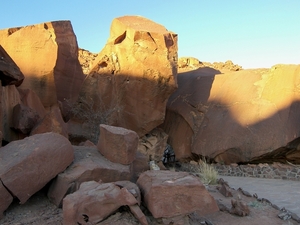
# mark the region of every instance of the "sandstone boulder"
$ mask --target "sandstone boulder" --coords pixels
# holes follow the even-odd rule
[[[8,55],[4,48],[0,45],[0,79],[3,86],[9,85],[13,85],[20,86],[24,79],[24,76],[17,65],[15,63],[12,58]]]
[[[13,117],[12,123],[12,127],[17,130],[23,133],[24,134],[29,134],[32,129],[41,119],[36,111],[31,108],[28,107],[21,103],[22,104],[18,104],[13,108],[13,112],[12,119]]]
[[[149,164],[149,158],[145,155],[142,153],[138,151],[136,154],[135,160],[132,163],[130,167],[131,169],[131,173],[132,175],[131,180],[132,182],[136,182],[140,174],[150,169]]]
[[[138,135],[133,131],[124,128],[111,126],[102,124],[100,126],[100,135],[97,147],[100,153],[108,159],[113,162],[122,164],[127,165],[131,164],[135,158],[137,150],[138,144]]]
[[[3,185],[0,179],[0,219],[2,218],[3,214],[3,213],[9,206],[12,202],[13,201],[13,197]]]
[[[47,112],[42,103],[40,99],[33,90],[27,89],[22,89],[18,88],[18,90],[20,97],[22,103],[26,106],[32,109],[36,112],[37,112],[40,118],[44,118]]]
[[[19,199],[21,204],[25,203],[31,196],[42,188],[52,179],[58,174],[66,169],[66,167],[70,165],[74,158],[73,148],[69,141],[64,137],[55,133],[47,133],[36,135],[18,141],[14,141],[1,148],[0,153],[0,179],[5,187],[16,197]]]
[[[0,30],[0,43],[9,55],[12,57],[23,73],[25,77],[24,81],[20,87],[34,90],[34,91],[40,98],[44,106],[47,107],[57,104],[57,99],[65,104],[77,100],[78,94],[84,78],[82,70],[78,60],[78,50],[77,41],[70,21],[55,21],[22,27]]]
[[[74,150],[75,158],[72,164],[63,172],[58,175],[52,182],[48,192],[48,197],[52,203],[58,206],[61,206],[62,199],[68,194],[75,192],[79,187],[81,183],[88,181],[92,181],[113,182],[123,180],[130,180],[131,176],[130,166],[113,163],[102,156],[95,147],[73,146]]]
[[[52,105],[54,106],[48,108],[48,112],[45,116],[31,131],[30,135],[32,135],[50,132],[54,132],[62,135],[68,138],[68,128],[67,123],[64,122],[60,108],[56,105]]]
[[[95,61],[93,68],[85,80],[81,90],[78,107],[80,112],[85,112],[87,108],[91,108],[94,114],[98,114],[97,121],[94,120],[92,114],[89,118],[79,118],[83,113],[78,113],[77,119],[87,124],[83,129],[89,129],[89,133],[94,132],[98,129],[98,124],[104,124],[122,127],[135,131],[141,137],[159,125],[164,121],[167,100],[171,94],[177,87],[177,35],[169,31],[161,25],[140,16],[125,16],[114,19],[111,26],[109,39],[103,50],[99,53]],[[83,136],[86,132],[82,131]]]
[[[298,86],[300,82],[300,66],[294,65],[277,65],[270,69],[248,70],[215,75],[203,73],[201,69],[183,73],[178,75],[179,88],[169,99],[164,127],[165,132],[169,134],[169,141],[173,148],[177,158],[184,158],[195,154],[208,157],[218,162],[230,163],[241,162],[263,159],[270,160],[287,160],[296,163],[300,163],[300,153],[297,149],[298,143],[297,139],[300,135],[300,92]]]
[[[7,143],[24,137],[24,135],[19,136],[21,135],[16,130],[10,129],[13,125],[13,110],[15,106],[21,103],[20,96],[15,85],[10,85],[6,86],[0,86],[0,95],[1,103],[0,101],[1,111],[0,115],[1,125],[1,129],[3,136],[3,140]]]
[[[74,193],[69,195],[64,199],[63,204],[63,210],[64,224],[97,224],[113,213],[115,213],[119,207],[126,205],[133,206],[137,204],[137,201],[133,195],[125,188],[121,188],[116,185],[112,183],[106,183],[100,184],[94,181],[91,181],[82,183],[79,190]],[[144,223],[141,219],[142,224],[147,224],[147,221],[144,215]]]
[[[196,177],[184,172],[161,171],[156,171],[147,171],[140,175],[137,184],[141,190],[141,191],[145,205],[152,214],[154,218],[167,218],[187,215],[195,211],[199,212],[200,215],[204,216],[204,215],[218,211],[218,207],[216,202],[206,189],[199,179]]]

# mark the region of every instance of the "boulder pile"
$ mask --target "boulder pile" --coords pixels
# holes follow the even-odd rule
[[[188,215],[196,212],[203,215],[219,210],[216,203],[197,177],[182,173],[158,170],[164,167],[161,160],[167,145],[168,135],[159,126],[164,122],[167,100],[177,87],[177,35],[158,24],[140,16],[125,16],[113,20],[109,39],[103,50],[98,55],[78,48],[76,38],[70,21],[56,21],[22,27],[0,30],[0,105],[1,109],[0,120],[1,141],[4,146],[0,148],[0,212],[1,216],[14,200],[24,204],[34,194],[42,189],[47,191],[47,196],[52,203],[63,208],[64,224],[91,224],[102,223],[124,206],[128,207],[127,213],[131,213],[141,225],[149,224],[149,215],[161,220],[166,224],[174,223],[178,224],[188,219]],[[166,208],[160,213],[152,209],[168,206],[164,202],[167,196],[167,203],[176,199],[175,210]],[[159,169],[150,172],[149,160]],[[188,199],[194,199],[187,208]],[[168,187],[173,190],[166,194]],[[148,185],[154,187],[146,191]],[[158,201],[151,201],[154,196]],[[160,162],[160,168],[155,164]]]

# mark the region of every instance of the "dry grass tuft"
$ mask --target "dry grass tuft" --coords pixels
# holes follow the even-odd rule
[[[217,184],[218,177],[218,173],[214,167],[206,162],[205,158],[204,160],[200,160],[199,165],[199,171],[198,173],[201,180],[204,184],[214,185]]]

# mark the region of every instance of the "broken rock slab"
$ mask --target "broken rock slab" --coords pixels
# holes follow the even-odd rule
[[[19,199],[21,204],[25,203],[31,196],[42,188],[52,179],[58,174],[66,169],[66,167],[70,165],[74,157],[74,151],[72,146],[68,139],[67,139],[61,135],[54,133],[45,133],[32,136],[18,141],[14,141],[1,148],[0,155],[0,178],[3,184],[9,191],[14,196]]]
[[[48,197],[52,203],[54,203],[57,207],[61,206],[62,201],[65,196],[78,190],[81,183],[88,181],[92,181],[113,182],[123,180],[130,180],[131,174],[130,166],[111,162],[101,155],[95,147],[77,146],[73,146],[75,158],[72,164],[63,172],[58,175],[52,182],[48,191]]]
[[[99,140],[97,145],[99,152],[112,162],[128,165],[132,163],[135,159],[138,146],[138,141],[139,137],[135,131],[130,130],[120,127],[111,126],[102,124],[100,124],[100,135]]]
[[[20,86],[22,83],[24,79],[24,75],[22,73],[20,69],[13,60],[7,53],[4,48],[0,45],[0,79],[3,86],[10,85]]]
[[[151,171],[147,171],[141,174],[137,182],[142,194],[146,206],[152,214],[154,218],[167,218],[187,215],[193,212],[197,211],[199,215],[203,216],[207,214],[215,212],[219,210],[216,202],[206,189],[205,187],[198,178],[187,173],[183,172],[163,171],[161,170],[157,171],[153,170]]]
[[[121,188],[113,183],[104,183],[100,184],[94,181],[89,181],[81,184],[79,190],[65,197],[63,201],[63,210],[64,224],[96,224],[102,221],[110,215],[118,210],[119,207],[127,205],[128,206],[132,206],[137,205],[137,201],[135,197],[125,188]],[[144,220],[140,220],[141,224],[145,225],[148,224],[146,219],[144,215],[145,222]]]
[[[38,24],[0,30],[0,43],[6,51],[19,67],[25,77],[24,81],[19,88],[32,89],[40,97],[41,101],[45,107],[50,107],[60,101],[65,105],[76,101],[83,81],[85,77],[78,60],[78,44],[70,21],[53,21]]]
[[[3,213],[9,206],[12,202],[13,201],[13,197],[3,185],[0,179],[0,219],[2,218],[3,214]]]

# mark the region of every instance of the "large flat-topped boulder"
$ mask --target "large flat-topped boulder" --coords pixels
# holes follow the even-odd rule
[[[196,211],[202,216],[215,212],[219,210],[215,199],[212,197],[198,178],[189,174],[184,172],[162,171],[163,170],[157,171],[153,170],[142,173],[137,181],[137,184],[141,190],[145,205],[152,214],[154,218],[168,218],[180,216],[184,216]]]
[[[216,75],[211,75],[204,73],[200,69],[178,75],[178,90],[169,98],[166,120],[164,127],[169,136],[170,143],[173,147],[177,157],[182,158],[189,156],[193,153],[215,159],[217,161],[226,163],[251,161],[265,158],[265,160],[286,160],[296,163],[300,162],[297,139],[300,135],[300,92],[299,88],[300,82],[300,65],[276,65],[270,69],[246,70]]]
[[[138,146],[138,136],[135,131],[130,130],[120,127],[110,126],[108,125],[100,124],[100,135],[99,140],[97,146],[99,152],[104,156],[111,161],[115,163],[119,163],[124,165],[128,165],[132,163],[135,159]]]
[[[88,129],[92,132],[95,132],[92,124],[104,124],[122,127],[135,131],[141,136],[149,132],[163,122],[165,115],[165,109],[167,100],[171,94],[177,87],[177,35],[167,30],[165,27],[145,18],[138,16],[125,16],[114,19],[111,26],[110,36],[106,45],[96,58],[93,68],[85,80],[80,95],[80,101],[78,107],[84,111],[87,107],[93,109],[94,112],[103,116],[97,118],[98,121],[93,120],[93,116],[90,116],[91,122],[84,118],[77,112],[77,118],[88,125],[83,125],[82,129]]]
[[[9,85],[13,85],[20,86],[24,79],[24,76],[17,65],[15,63],[12,58],[8,55],[4,48],[0,45],[0,79],[3,86]]]
[[[67,100],[71,102],[76,100],[84,77],[82,70],[78,60],[78,47],[76,38],[70,21],[55,21],[22,27],[0,30],[0,43],[6,51],[19,67],[25,77],[24,81],[20,87],[34,90],[41,100],[44,106],[47,107],[57,103],[57,100],[63,102]]]
[[[42,188],[52,179],[58,174],[66,169],[70,165],[73,160],[74,154],[72,144],[64,137],[55,133],[46,133],[44,134],[35,135],[18,141],[14,141],[1,148],[0,153],[0,180],[8,191],[14,196],[19,199],[21,204],[25,203],[31,196]]]

